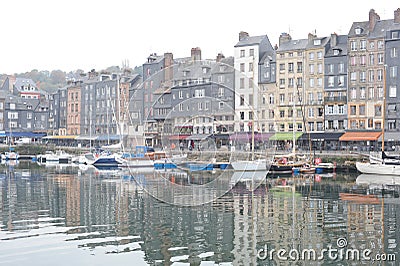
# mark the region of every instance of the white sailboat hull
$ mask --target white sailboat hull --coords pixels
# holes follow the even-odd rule
[[[376,164],[366,163],[356,162],[356,167],[359,172],[366,174],[390,175],[400,175],[400,165],[382,164]]]
[[[264,159],[260,159],[262,160],[246,161],[239,161],[233,162],[231,163],[232,167],[235,171],[259,171],[263,170],[266,171],[267,169],[267,161]]]

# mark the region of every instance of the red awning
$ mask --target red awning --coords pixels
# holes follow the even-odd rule
[[[376,141],[380,137],[381,133],[382,132],[345,132],[339,139],[339,141]]]
[[[169,140],[184,140],[190,135],[171,135],[173,136],[169,136]]]

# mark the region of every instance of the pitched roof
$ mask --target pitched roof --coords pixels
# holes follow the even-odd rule
[[[234,47],[238,47],[247,46],[253,45],[260,44],[263,39],[268,37],[266,35],[263,35],[259,36],[250,36],[243,39],[238,42]]]
[[[301,50],[305,50],[308,44],[308,39],[302,39],[298,40],[291,40],[287,42],[282,43],[278,49],[277,50],[278,52],[282,51]]]

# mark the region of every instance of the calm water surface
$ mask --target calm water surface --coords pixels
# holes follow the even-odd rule
[[[400,229],[399,177],[388,177],[379,184],[370,184],[381,177],[360,176],[356,173],[347,173],[271,178],[261,185],[248,181],[238,183],[224,196],[209,202],[212,197],[218,196],[225,186],[235,180],[232,172],[225,172],[221,182],[208,192],[194,190],[220,177],[222,173],[200,173],[170,172],[163,174],[167,181],[158,179],[154,172],[140,174],[123,171],[100,171],[92,168],[82,169],[76,166],[40,166],[35,163],[22,162],[16,165],[0,165],[0,265],[400,265]],[[297,250],[301,253],[306,249],[320,251],[329,247],[360,251],[371,250],[371,257],[381,254],[393,255],[385,262],[329,258],[327,253],[321,258],[294,261],[287,257],[290,250]],[[272,250],[286,250],[287,261],[277,258],[276,253],[272,258],[265,255]],[[190,199],[179,189],[168,186],[169,181],[194,191]],[[191,205],[193,198],[203,199],[207,203],[193,207],[179,205]]]

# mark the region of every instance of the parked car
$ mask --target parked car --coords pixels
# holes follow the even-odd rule
[[[22,137],[24,138],[20,138],[14,142],[16,143],[14,144],[29,144],[33,141],[32,140],[31,138]]]

